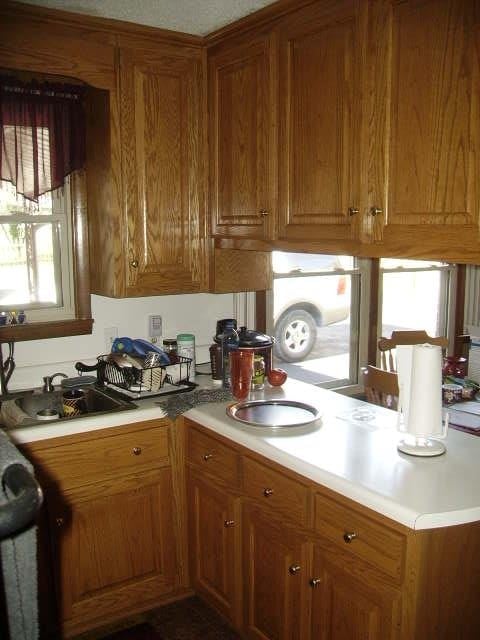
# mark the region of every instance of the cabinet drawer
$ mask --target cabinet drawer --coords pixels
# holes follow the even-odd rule
[[[40,481],[47,484],[54,482],[63,488],[86,485],[122,473],[127,474],[165,466],[169,459],[169,427],[147,429],[68,444],[37,450],[31,455],[27,454],[36,468]]]
[[[244,490],[247,495],[260,501],[297,523],[303,525],[307,524],[308,512],[309,488],[297,481],[279,472],[273,470],[266,465],[254,461],[246,457],[244,461]]]
[[[338,503],[333,499],[317,493],[315,497],[315,505],[314,528],[317,533],[342,546],[344,550],[373,565],[384,573],[400,582],[402,578],[405,552],[405,537],[400,533],[384,525],[353,509],[348,508]]]
[[[239,487],[239,455],[231,448],[206,434],[195,429],[190,428],[188,431],[187,450],[187,458],[188,462],[203,471],[212,474],[218,480],[220,480],[235,488]]]

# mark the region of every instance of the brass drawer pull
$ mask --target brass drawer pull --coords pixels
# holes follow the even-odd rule
[[[212,458],[213,458],[213,454],[212,453],[208,453],[203,455],[203,460],[206,462]]]
[[[318,587],[321,583],[322,582],[321,578],[313,578],[309,581],[309,585],[313,588],[314,588]]]
[[[133,454],[137,456],[141,454],[142,452],[142,451],[141,447],[135,446],[132,450]]]
[[[138,260],[134,259],[130,262],[131,267],[133,268],[137,268],[139,265],[139,264]]]
[[[349,207],[348,212],[349,216],[353,216],[358,214],[359,213],[359,209],[355,207]]]
[[[265,488],[263,492],[263,494],[265,497],[269,497],[269,496],[273,495],[274,492],[272,488]]]
[[[358,537],[356,533],[354,532],[345,532],[343,536],[344,541],[348,544]]]
[[[224,527],[227,528],[233,527],[235,525],[235,521],[233,520],[225,520],[224,523]]]
[[[291,565],[289,568],[289,573],[292,575],[294,575],[300,572],[301,568],[299,565]]]
[[[381,208],[377,207],[372,207],[370,210],[370,214],[374,217],[383,213],[383,211]]]
[[[259,211],[259,216],[261,217],[265,217],[269,215],[269,212],[265,209],[263,209]]]

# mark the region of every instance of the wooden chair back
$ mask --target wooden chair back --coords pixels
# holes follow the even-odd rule
[[[444,351],[448,348],[448,338],[443,336],[435,337],[431,337],[423,330],[417,330],[415,331],[393,331],[390,338],[381,337],[378,342],[378,348],[380,352],[381,360],[381,368],[387,371],[396,372],[396,366],[393,351],[399,345],[431,344],[441,346]]]
[[[391,409],[396,410],[398,406],[399,387],[398,386],[398,374],[369,365],[363,369],[364,385],[366,397],[368,402]]]

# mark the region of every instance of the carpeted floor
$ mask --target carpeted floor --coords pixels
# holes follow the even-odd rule
[[[124,620],[114,625],[78,636],[75,640],[200,640],[240,640],[240,636],[230,629],[220,616],[195,596]]]

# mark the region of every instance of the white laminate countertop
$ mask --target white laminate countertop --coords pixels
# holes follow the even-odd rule
[[[265,396],[299,400],[314,405],[322,414],[322,419],[311,425],[289,428],[276,434],[270,429],[243,425],[227,416],[225,411],[227,404],[205,404],[191,410],[184,415],[206,427],[292,470],[353,500],[413,529],[427,529],[472,522],[480,520],[480,437],[450,429],[445,442],[447,450],[445,454],[431,458],[414,457],[399,452],[396,445],[401,435],[396,431],[397,413],[310,385],[290,380],[282,388],[269,390]],[[353,419],[352,414],[360,407],[370,407],[374,416],[372,421],[364,422]]]
[[[310,425],[274,430],[245,425],[227,416],[226,409],[229,403],[212,403],[199,405],[184,415],[217,433],[357,502],[413,529],[427,529],[480,521],[480,437],[450,429],[446,441],[447,453],[433,458],[412,457],[399,452],[396,446],[400,436],[396,430],[397,413],[304,383],[288,380],[284,386],[254,393],[251,399],[279,398],[303,401],[315,406],[323,417]],[[138,408],[114,413],[9,430],[12,441],[18,444],[164,417],[162,409],[155,404],[159,397],[137,401]],[[354,416],[359,407],[369,407],[374,419],[367,421],[356,420]]]

